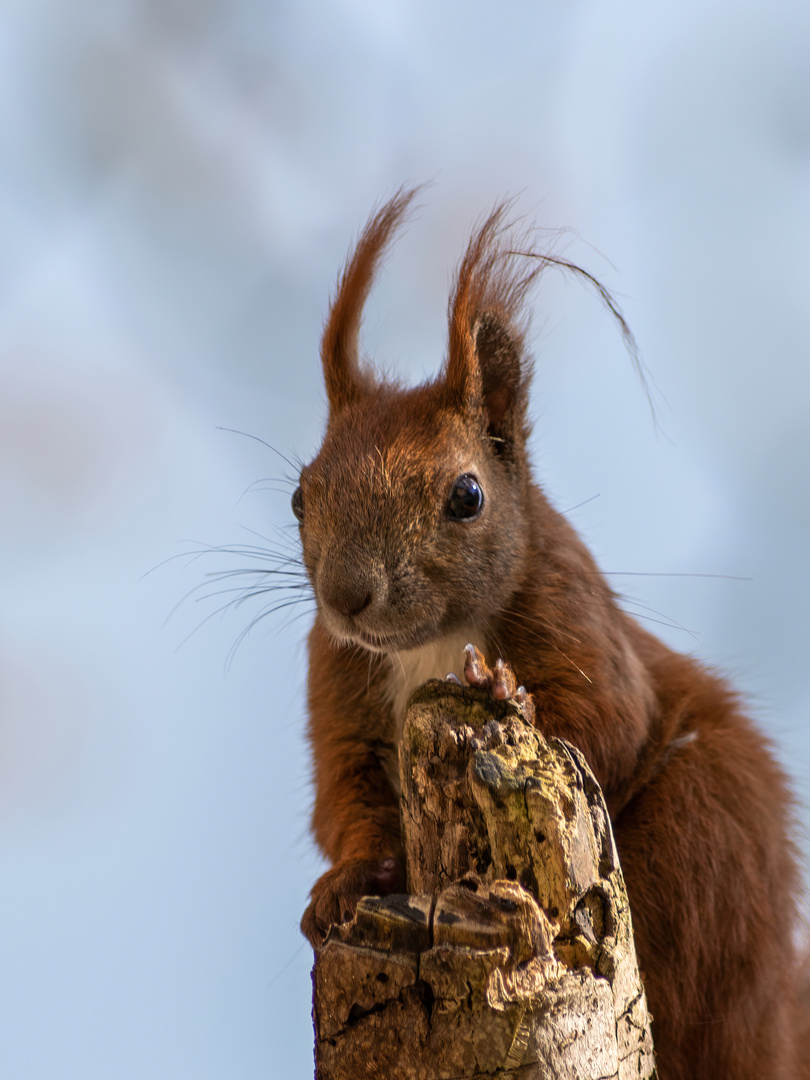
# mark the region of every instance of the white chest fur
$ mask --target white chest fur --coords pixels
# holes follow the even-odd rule
[[[394,713],[394,739],[397,744],[402,736],[405,708],[410,695],[416,687],[433,678],[444,679],[448,673],[452,672],[461,677],[464,660],[464,648],[470,641],[483,650],[485,646],[484,637],[469,627],[415,649],[392,654],[388,690]]]

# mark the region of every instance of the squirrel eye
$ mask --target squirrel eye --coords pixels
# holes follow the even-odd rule
[[[466,520],[476,517],[480,512],[483,506],[484,498],[483,492],[475,476],[471,474],[463,474],[456,479],[448,499],[446,510],[448,517],[457,520]]]
[[[304,507],[302,490],[300,486],[294,490],[291,500],[292,511],[299,522],[302,522],[304,517]]]

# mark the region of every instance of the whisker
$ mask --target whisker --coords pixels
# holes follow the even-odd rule
[[[592,684],[592,680],[587,675],[565,652],[552,643],[551,646],[583,676],[589,684]]]
[[[254,568],[236,568],[231,570],[207,572],[205,576],[208,581],[216,581],[231,577],[235,577],[248,575],[256,577],[263,577],[267,576],[287,578],[298,578],[303,581],[308,580],[303,570],[262,569]]]
[[[230,607],[230,602],[211,612],[200,621],[181,641],[176,647],[175,652],[180,651],[195,634],[212,619],[226,610]]]
[[[264,559],[284,564],[300,564],[300,558],[296,558],[293,554],[288,555],[280,553],[268,548],[257,545],[220,545],[216,546],[210,546],[199,552],[199,554],[213,553],[220,554],[230,554],[235,556]]]
[[[562,512],[564,516],[571,514],[577,510],[599,498],[601,493],[597,493]]]
[[[539,639],[545,640],[545,636],[542,631],[555,635],[568,638],[576,644],[581,644],[581,640],[574,634],[555,625],[546,619],[540,619],[536,616],[529,616],[517,610],[509,608],[502,608],[500,614],[512,621],[521,622],[525,629]],[[534,625],[539,623],[539,626]]]
[[[142,579],[155,571],[168,564],[179,559],[186,559],[188,567],[205,556],[214,555],[228,555],[239,558],[246,558],[275,563],[279,566],[298,566],[301,573],[305,573],[300,564],[300,560],[292,555],[283,555],[258,546],[205,545],[195,549],[189,550],[175,554],[162,561],[142,575]]]
[[[309,584],[303,572],[274,570],[233,569],[229,571],[219,571],[206,575],[206,580],[197,584],[187,591],[172,608],[164,620],[164,626],[169,622],[183,604],[202,589],[210,589],[213,584],[246,574],[260,579],[269,576],[293,579],[276,582],[267,582],[261,585],[235,587],[231,589],[214,590],[202,596],[195,597],[195,603],[217,595],[224,595],[230,592],[244,593],[248,590],[270,591],[293,590],[308,590]]]
[[[252,587],[248,586],[234,587],[226,589],[214,590],[195,599],[195,603],[201,603],[219,596],[235,593],[239,594],[229,603],[235,608],[242,605],[246,601],[255,597],[285,590],[295,590],[306,591],[305,583],[291,585],[285,584],[258,586]]]
[[[297,472],[301,470],[297,465],[283,454],[275,447],[270,444],[265,440],[255,435],[233,428],[217,425],[217,430],[235,434],[258,442],[280,457]]]
[[[295,553],[295,557],[300,561],[300,549],[299,551],[297,532],[298,526],[296,522],[290,522],[287,527],[296,529],[296,537],[294,541],[287,535],[281,527],[275,525],[275,531],[279,540],[284,543],[290,545],[291,550]],[[246,532],[256,537],[261,540],[266,544],[271,544],[273,541],[256,530],[244,525],[240,527]],[[265,550],[263,547],[259,550]]]
[[[630,604],[642,610],[628,613],[639,618],[665,626],[671,629],[676,629],[688,634],[695,640],[699,640],[700,635],[667,615],[631,597],[620,594],[622,604]],[[653,614],[643,614],[648,611]],[[660,616],[656,619],[652,616]]]
[[[227,655],[225,669],[229,671],[239,647],[252,632],[259,622],[298,601],[294,601],[286,602],[271,606],[259,612],[239,634],[230,649]]]
[[[713,579],[746,582],[752,582],[754,578],[745,576],[708,573],[676,572],[662,572],[592,571],[583,571],[597,576],[601,574],[608,577],[621,576],[684,578]]]
[[[249,494],[256,491],[269,492],[277,494],[288,495],[290,487],[297,486],[297,479],[285,477],[278,478],[262,478],[253,482],[247,486],[237,500],[237,505]],[[288,487],[275,486],[280,484],[286,484]]]

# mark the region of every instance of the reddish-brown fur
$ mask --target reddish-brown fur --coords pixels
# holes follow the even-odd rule
[[[359,896],[403,888],[399,815],[391,764],[403,700],[414,679],[447,674],[435,669],[469,630],[490,661],[502,655],[534,697],[537,724],[546,734],[564,737],[582,749],[605,792],[629,893],[639,958],[654,1020],[654,1035],[662,1080],[793,1080],[804,1073],[809,1046],[800,1046],[795,942],[798,877],[790,838],[791,798],[765,738],[754,728],[726,683],[694,660],[671,651],[624,613],[573,527],[551,507],[531,476],[526,450],[529,367],[524,348],[520,303],[544,260],[509,250],[499,208],[474,235],[460,268],[451,302],[448,359],[438,380],[411,390],[375,380],[359,362],[357,340],[362,307],[386,244],[405,216],[413,193],[398,194],[370,220],[343,274],[323,337],[322,357],[331,414],[323,446],[314,461],[302,470],[299,503],[304,559],[319,608],[310,639],[309,707],[315,783],[314,836],[333,866],[316,884],[301,928],[316,945],[332,922],[350,915]],[[457,476],[474,473],[484,493],[483,510],[469,521],[449,518],[447,498]]]

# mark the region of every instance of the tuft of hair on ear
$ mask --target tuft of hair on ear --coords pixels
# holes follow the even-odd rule
[[[474,233],[458,269],[449,304],[449,338],[444,380],[452,405],[467,411],[483,412],[489,433],[496,443],[504,446],[514,439],[523,424],[526,406],[526,391],[532,367],[526,356],[525,341],[528,320],[524,306],[526,295],[545,264],[531,260],[529,237],[516,237],[506,218],[513,204],[511,200],[499,204]]]
[[[490,435],[504,453],[526,430],[527,391],[532,369],[525,345],[528,322],[525,302],[528,291],[546,268],[553,267],[577,278],[594,291],[616,321],[647,398],[655,423],[657,419],[645,368],[634,337],[614,297],[598,279],[577,264],[561,256],[535,249],[536,230],[532,227],[521,232],[507,220],[515,200],[499,203],[473,234],[457,272],[449,304],[449,342],[443,380],[451,406],[483,415]]]
[[[421,187],[400,188],[393,197],[372,214],[362,231],[340,274],[335,295],[331,303],[321,339],[321,358],[330,410],[336,411],[359,399],[368,383],[369,376],[360,365],[359,334],[364,306],[380,264],[397,231],[406,221],[414,199]]]

